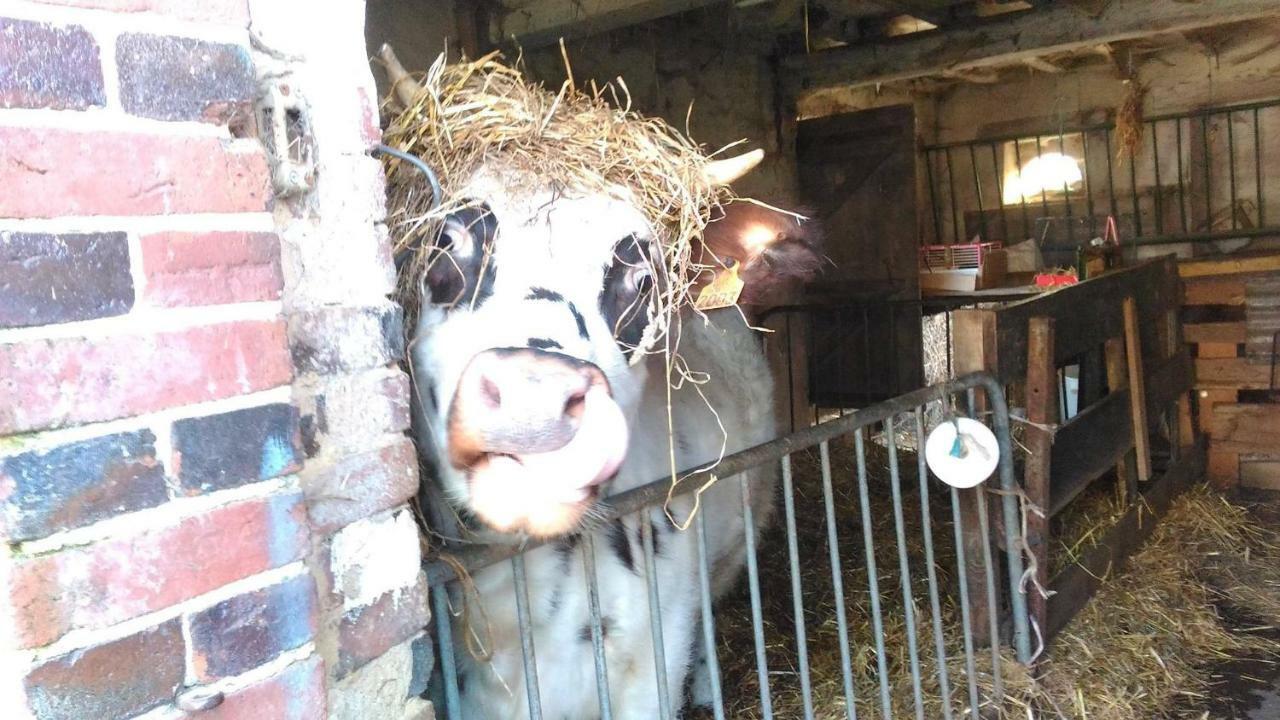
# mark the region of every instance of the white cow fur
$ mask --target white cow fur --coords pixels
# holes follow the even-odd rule
[[[416,383],[430,383],[445,406],[467,361],[485,348],[524,347],[530,335],[556,339],[568,354],[597,364],[605,373],[630,425],[631,441],[628,455],[606,496],[668,476],[670,464],[665,361],[660,353],[631,366],[618,348],[598,307],[603,275],[612,260],[613,243],[630,233],[648,234],[642,217],[621,192],[615,197],[553,197],[549,191],[515,192],[512,182],[482,176],[474,179],[464,194],[488,202],[499,222],[492,266],[496,274],[493,296],[478,307],[423,308],[411,352]],[[733,309],[684,318],[678,350],[690,369],[708,375],[699,392],[687,381],[671,393],[676,462],[684,470],[775,437],[770,378],[757,337]],[[589,627],[589,615],[582,545],[560,542],[538,547],[525,555],[543,717],[555,720],[595,718],[600,716]],[[593,530],[613,718],[650,720],[660,716],[638,516],[622,520],[635,569],[628,569],[611,543],[609,527]],[[455,623],[456,654],[463,679],[462,717],[489,720],[528,717],[528,710],[511,567],[506,561],[476,573],[473,580],[489,624],[487,629],[473,608],[471,629]],[[656,508],[651,510],[658,552],[656,568],[671,707],[678,716],[691,670],[700,655],[698,570],[694,528],[681,532]],[[716,597],[735,583],[745,560],[741,491],[737,478],[726,478],[701,496]],[[769,468],[749,474],[757,530],[772,512],[775,471]],[[547,287],[573,302],[586,318],[590,341],[582,340],[563,306],[525,300],[531,286]],[[418,434],[423,451],[444,447],[447,407],[427,408]],[[437,457],[438,475],[449,500],[465,508],[469,498],[465,476]],[[474,660],[459,639],[472,630],[488,640],[489,662]],[[670,504],[673,516],[688,518],[693,498],[687,494]],[[705,701],[705,678],[693,678],[695,701]]]

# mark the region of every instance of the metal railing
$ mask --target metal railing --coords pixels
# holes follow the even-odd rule
[[[719,483],[739,483],[746,529],[743,540],[746,592],[737,600],[750,606],[751,648],[741,648],[741,658],[753,653],[758,694],[752,714],[771,719],[778,666],[797,668],[805,718],[814,718],[811,648],[805,631],[817,629],[805,606],[805,583],[815,579],[800,569],[827,560],[839,649],[841,699],[847,717],[894,717],[891,673],[909,673],[914,716],[922,719],[929,696],[950,717],[976,716],[978,707],[1003,700],[1002,638],[1009,640],[1015,661],[1026,664],[1032,659],[1032,636],[1023,589],[1022,508],[1012,465],[1008,414],[1001,386],[986,374],[972,374],[932,388],[921,389],[728,456],[713,471]],[[521,543],[445,547],[427,559],[425,569],[433,598],[443,715],[451,720],[462,718],[459,699],[456,624],[460,580],[502,561],[511,564],[530,718],[542,717],[525,553],[543,543],[531,539]],[[999,442],[1000,461],[993,492],[984,485],[964,491],[933,484],[922,457],[927,413],[934,404],[946,409],[982,407]],[[709,664],[716,719],[741,698],[728,696],[717,633],[718,606],[713,606],[707,551],[707,527],[718,520],[703,509],[693,517],[702,626],[701,641]],[[586,532],[575,545],[584,563],[591,642],[602,719],[619,712],[610,696],[594,547],[606,538]],[[772,463],[780,468],[785,544],[757,546],[746,471]],[[652,524],[641,521],[642,557],[660,698],[668,699],[663,631]],[[865,590],[875,646],[874,692],[857,696],[850,622],[851,596]],[[791,588],[791,619],[785,633],[796,657],[779,658],[766,641],[762,586],[777,594]],[[602,519],[606,522],[663,505],[672,489],[667,478],[607,498]],[[818,449],[822,508],[798,506],[793,458]],[[890,662],[884,623],[889,612],[904,623],[909,662]],[[825,521],[825,550],[801,545],[797,531],[797,516]],[[853,438],[854,466],[832,467],[832,447]],[[868,470],[868,448],[888,454],[887,478]],[[785,552],[788,578],[763,576],[770,564],[759,559],[773,560]],[[678,495],[712,480],[711,472],[702,472],[675,488]],[[849,587],[849,569],[863,563],[867,587]],[[915,477],[908,481],[899,461],[915,447]],[[848,513],[838,509],[833,496],[852,497]],[[872,516],[873,497],[893,508]],[[989,504],[1003,514],[997,524],[989,517]],[[666,717],[675,717],[680,708],[665,707]],[[864,553],[848,552],[859,539]],[[953,569],[951,586],[940,576]],[[929,675],[922,659],[931,652]],[[950,523],[952,533],[933,532]]]
[[[1114,123],[1062,126],[1040,133],[995,136],[972,141],[927,145],[921,151],[928,188],[928,216],[922,219],[922,244],[968,243],[974,236],[1011,243],[1034,237],[1066,251],[1102,234],[1108,214],[1116,219],[1124,245],[1159,245],[1280,235],[1280,178],[1266,176],[1266,140],[1280,130],[1280,99],[1145,118],[1138,147],[1123,147]],[[1082,178],[1046,192],[1029,195],[1016,191],[1017,199],[1005,198],[1010,173],[1051,152],[1064,152],[1079,161]]]

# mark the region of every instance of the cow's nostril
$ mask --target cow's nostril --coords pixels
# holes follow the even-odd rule
[[[497,409],[501,406],[502,400],[502,394],[500,389],[496,383],[488,377],[481,378],[481,395],[489,409]]]
[[[572,394],[566,401],[564,407],[564,416],[575,419],[580,419],[584,412],[585,408],[585,391]]]

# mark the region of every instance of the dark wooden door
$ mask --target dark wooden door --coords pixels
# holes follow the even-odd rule
[[[823,221],[827,236],[826,252],[833,264],[813,291],[830,309],[813,313],[809,354],[810,396],[820,406],[857,406],[892,397],[922,386],[923,374],[917,257],[918,253],[916,198],[915,115],[912,106],[895,106],[801,122],[797,147],[802,189],[815,214]]]

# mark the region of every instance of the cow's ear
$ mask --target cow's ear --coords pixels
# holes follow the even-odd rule
[[[701,249],[695,252],[695,260],[700,257],[702,265],[714,268],[736,262],[743,287],[738,301],[740,305],[765,306],[786,302],[788,294],[800,286],[815,279],[826,262],[822,252],[822,235],[820,225],[812,219],[803,219],[804,213],[791,214],[748,203],[733,203],[725,208],[723,216],[708,224]],[[705,272],[697,278],[700,285],[710,281],[713,272]]]

